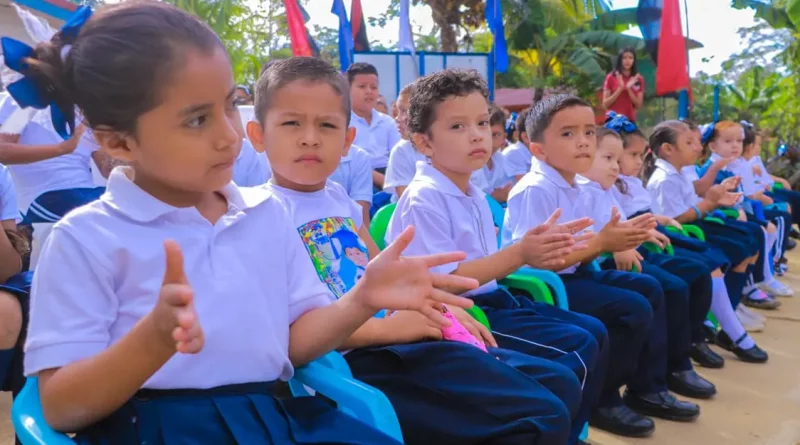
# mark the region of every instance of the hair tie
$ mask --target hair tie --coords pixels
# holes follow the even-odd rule
[[[608,111],[607,116],[604,126],[606,128],[614,131],[618,133],[624,132],[630,134],[634,133],[638,131],[638,127],[625,116],[612,111]]]
[[[712,122],[701,126],[699,128],[701,132],[701,143],[704,144],[708,143],[713,135],[716,123]]]
[[[9,37],[2,37],[0,39],[6,66],[12,70],[22,75],[23,77],[7,86],[7,91],[21,108],[31,107],[37,109],[44,109],[50,106],[53,128],[62,138],[69,139],[75,127],[74,118],[74,110],[62,110],[56,102],[56,98],[50,85],[41,85],[25,75],[29,65],[25,62],[25,58],[36,58],[35,50],[24,43]],[[73,42],[83,26],[93,13],[89,6],[80,6],[56,34],[64,42]],[[72,44],[67,44],[60,51],[61,60],[64,61],[72,48]]]

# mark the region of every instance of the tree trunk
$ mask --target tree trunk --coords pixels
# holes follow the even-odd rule
[[[446,24],[442,25],[444,26],[440,26],[440,32],[441,48],[443,52],[449,52],[453,53],[458,52],[457,36],[454,28]]]

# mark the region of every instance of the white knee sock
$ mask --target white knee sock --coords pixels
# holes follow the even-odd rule
[[[763,262],[763,271],[766,283],[768,283],[775,279],[771,269],[770,264],[773,260],[773,257],[771,253],[774,246],[778,239],[778,233],[769,233],[765,231],[766,256]]]
[[[755,342],[747,335],[745,330],[736,316],[730,301],[723,277],[714,277],[712,280],[712,298],[711,311],[718,321],[721,328],[734,342],[744,335],[746,335],[743,341],[738,344],[742,349],[748,349],[755,345]]]

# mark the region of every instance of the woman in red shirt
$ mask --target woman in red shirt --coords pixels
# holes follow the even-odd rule
[[[623,48],[617,57],[614,71],[608,74],[604,83],[603,92],[603,107],[608,111],[612,111],[624,115],[634,123],[636,118],[636,110],[642,106],[645,88],[644,79],[637,71],[635,50],[631,48]]]

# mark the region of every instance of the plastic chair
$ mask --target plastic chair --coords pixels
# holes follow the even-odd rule
[[[289,385],[296,396],[310,396],[305,387],[311,387],[336,402],[340,410],[383,432],[397,440],[403,442],[400,426],[395,413],[387,397],[375,388],[353,379],[346,362],[338,353],[332,352],[305,366],[295,370],[295,376]],[[12,405],[11,415],[16,434],[23,445],[76,445],[67,435],[56,431],[49,427],[45,421],[40,401],[38,377],[30,377]]]
[[[371,236],[380,250],[383,250],[386,246],[385,236],[389,222],[396,207],[396,202],[383,207],[376,213],[372,219],[369,230]]]

